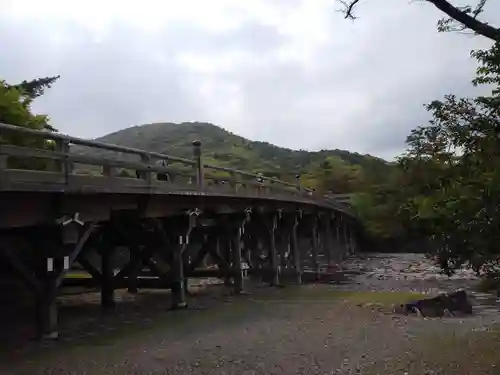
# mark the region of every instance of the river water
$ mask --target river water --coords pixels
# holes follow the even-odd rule
[[[422,254],[399,254],[385,253],[383,254],[365,254],[355,257],[351,257],[345,260],[338,271],[343,277],[335,283],[335,287],[341,290],[384,291],[402,291],[428,293],[433,295],[443,292],[450,292],[459,289],[465,289],[473,305],[478,310],[498,314],[500,310],[500,301],[494,294],[478,292],[477,287],[479,279],[471,269],[460,269],[453,275],[449,277],[441,272],[441,270]]]

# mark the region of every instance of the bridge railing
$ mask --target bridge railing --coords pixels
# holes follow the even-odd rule
[[[201,150],[201,142],[197,141],[193,142],[193,160],[169,155],[95,141],[82,139],[48,131],[42,131],[0,123],[0,190],[21,184],[43,186],[56,184],[71,188],[92,191],[92,186],[99,185],[103,190],[112,192],[115,188],[126,187],[136,193],[143,189],[154,190],[166,192],[180,190],[197,190],[246,195],[270,195],[274,196],[289,195],[300,197],[317,198],[313,190],[294,183],[243,171],[204,163]],[[83,148],[89,151],[82,152]]]

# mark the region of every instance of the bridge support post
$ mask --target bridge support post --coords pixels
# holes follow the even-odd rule
[[[244,256],[244,260],[247,264],[249,268],[247,272],[250,280],[256,281],[261,276],[256,273],[259,272],[259,258],[257,254],[259,250],[259,232],[260,228],[257,221],[259,217],[252,217],[252,219],[247,221],[244,228],[244,237],[243,235],[244,247],[243,252]]]
[[[187,212],[187,227],[176,227],[181,230],[177,233],[182,233],[183,230],[185,235],[179,234],[178,240],[178,244],[173,246],[172,263],[172,275],[173,279],[172,292],[172,302],[171,309],[177,309],[186,308],[187,306],[186,296],[187,290],[187,284],[184,273],[184,250],[188,247],[190,238],[196,225],[197,219],[201,211],[195,209]]]
[[[242,232],[244,227],[243,224],[238,227],[234,236],[233,237],[233,241],[231,245],[233,256],[233,260],[232,264],[234,281],[234,294],[240,294],[243,290],[243,281],[242,260],[241,253],[242,249],[241,242]]]
[[[355,224],[351,223],[349,233],[349,238],[350,248],[351,254],[357,253],[356,252],[356,240],[354,234],[354,225]]]
[[[312,249],[312,256],[311,258],[313,271],[314,273],[314,279],[316,282],[319,278],[319,273],[318,250],[319,246],[318,245],[318,239],[319,235],[318,228],[318,221],[317,217],[313,217],[315,218],[312,218],[312,243],[311,241]]]
[[[130,257],[129,261],[130,265],[130,270],[127,277],[127,285],[128,283],[127,289],[128,293],[134,294],[138,293],[137,278],[139,272],[142,265],[140,254],[139,246],[136,244],[130,244],[129,247],[129,251]]]
[[[290,240],[289,242],[290,234],[288,230],[287,232],[287,228],[283,228],[283,229],[280,234],[278,243],[278,247],[279,265],[282,272],[287,268],[288,262],[287,256],[289,255],[290,251]]]
[[[59,259],[59,254],[50,253],[50,255],[40,253],[36,251],[36,244],[49,248],[53,248],[53,243],[44,243],[42,235],[36,232],[27,231],[26,236],[29,240],[22,238],[0,238],[0,256],[2,261],[7,263],[33,294],[35,302],[33,318],[34,318],[35,337],[39,340],[52,339],[56,339],[59,337],[58,326],[58,313],[55,301],[57,286],[57,277],[59,273],[60,263],[55,261]],[[32,243],[31,238],[35,239]]]
[[[291,245],[293,256],[294,265],[295,271],[295,280],[297,284],[302,284],[302,276],[301,259],[297,233],[298,229],[299,221],[299,215],[296,213],[292,227],[291,234]]]
[[[231,244],[232,254],[232,272],[234,279],[234,294],[241,294],[244,288],[243,281],[244,280],[243,276],[242,261],[243,241],[242,241],[245,230],[245,226],[250,220],[250,211],[246,210],[243,216],[237,215],[236,224],[233,228],[235,229],[232,236],[231,236],[233,240]]]
[[[350,255],[351,251],[350,247],[350,243],[348,233],[348,229],[347,222],[344,220],[346,219],[342,217],[342,224],[344,244],[345,249],[345,253],[346,255]]]
[[[197,140],[196,140],[192,142],[193,148],[193,153],[195,161],[196,164],[194,165],[196,176],[196,183],[198,187],[199,188],[203,188],[204,184],[204,168],[201,153],[201,141]]]
[[[291,278],[295,278],[296,274],[294,259],[295,260],[292,237],[293,227],[295,224],[296,214],[284,213],[283,216],[277,238],[277,244],[279,259],[279,263],[280,281],[282,282]]]
[[[334,216],[333,223],[334,228],[333,229],[333,234],[334,238],[333,242],[335,250],[334,251],[334,258],[336,262],[340,264],[342,262],[344,255],[344,250],[342,244],[340,230],[341,223],[338,216]]]
[[[105,231],[102,235],[99,245],[99,252],[101,255],[101,305],[104,310],[109,310],[115,308],[114,289],[113,253],[115,249],[114,244],[109,240],[109,235]]]
[[[187,307],[186,296],[184,273],[184,268],[182,252],[183,248],[182,247],[183,236],[179,236],[179,244],[173,246],[172,276],[173,280],[172,291],[172,298],[171,309],[178,309]]]
[[[37,338],[41,340],[53,340],[59,338],[58,325],[58,311],[55,300],[56,296],[56,278],[54,266],[54,258],[43,257],[47,267],[41,271],[39,277],[41,284],[41,288],[36,300],[36,328]]]
[[[269,238],[269,252],[268,256],[270,269],[271,272],[270,283],[271,286],[275,286],[279,284],[280,280],[279,279],[279,273],[278,256],[276,246],[276,239],[278,223],[278,213],[273,213],[268,230]]]
[[[218,253],[222,259],[229,267],[228,271],[230,271],[232,260],[231,252],[232,246],[232,234],[230,231],[227,237],[223,235],[218,238]],[[230,275],[231,272],[227,272],[223,279],[225,286],[232,286],[233,284],[232,279]]]
[[[332,265],[334,256],[334,251],[332,227],[332,221],[330,216],[325,215],[323,219],[323,236],[324,234],[323,248],[327,259],[327,263],[329,267]]]

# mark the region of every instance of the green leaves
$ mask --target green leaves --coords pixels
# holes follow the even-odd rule
[[[53,127],[48,124],[48,116],[31,113],[31,104],[34,98],[42,94],[45,87],[49,87],[58,77],[41,79],[28,82],[24,81],[18,85],[9,85],[4,81],[0,81],[0,122],[29,128],[37,130],[41,130],[56,131]],[[0,143],[6,143],[29,147],[41,148],[50,147],[42,138],[15,133],[5,133],[0,136]],[[14,158],[10,158],[9,163],[12,167],[19,168],[23,168],[28,167],[38,169],[46,168],[46,163],[39,160],[22,160]]]
[[[9,88],[13,88],[19,91],[23,97],[29,98],[31,100],[43,95],[45,89],[50,87],[60,78],[59,74],[58,76],[39,78],[28,81],[25,80],[18,84],[7,87]]]
[[[474,98],[459,98],[454,95],[446,95],[443,100],[434,100],[425,107],[433,115],[430,122],[411,131],[407,139],[408,150],[397,159],[397,164],[390,177],[383,182],[369,186],[352,201],[370,234],[379,238],[391,238],[402,244],[415,242],[423,243],[445,272],[450,273],[456,268],[466,264],[479,273],[499,272],[500,267],[500,167],[500,49],[497,45],[487,51],[477,51],[473,54],[480,62],[474,84],[488,84],[492,89],[491,95]]]
[[[430,124],[414,129],[407,139],[408,151],[398,159],[398,166],[403,174],[400,181],[402,190],[399,203],[402,208],[398,213],[405,213],[410,219],[410,227],[431,244],[431,253],[435,255],[446,272],[451,272],[465,263],[479,272],[485,272],[491,264],[500,258],[500,250],[497,245],[500,240],[500,126],[499,96],[500,74],[500,50],[497,45],[488,51],[478,51],[473,54],[481,63],[475,84],[489,84],[493,86],[492,96],[473,98],[459,98],[449,94],[441,101],[436,100],[425,106],[432,115]],[[395,217],[400,218],[395,211]]]

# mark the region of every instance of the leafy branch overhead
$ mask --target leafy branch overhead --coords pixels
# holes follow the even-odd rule
[[[449,1],[445,0],[421,0],[433,5],[442,12],[448,16],[438,21],[438,31],[459,31],[470,30],[477,34],[485,37],[500,43],[500,28],[492,26],[488,22],[478,19],[484,12],[488,0],[479,0],[475,6],[469,5],[462,6],[454,5]],[[356,10],[360,3],[367,0],[339,0],[342,6],[341,10],[345,15],[345,19],[356,19]]]
[[[34,99],[44,94],[45,89],[49,88],[60,78],[59,74],[58,76],[48,77],[39,78],[28,81],[25,80],[18,84],[12,85],[6,85],[10,88],[17,89],[22,95],[32,99]]]
[[[37,130],[56,131],[49,123],[49,119],[47,115],[39,114],[34,114],[31,109],[31,105],[34,99],[42,95],[45,89],[50,87],[60,77],[56,76],[31,80],[12,85],[0,80],[0,122],[19,126]],[[27,147],[46,148],[54,147],[52,143],[49,143],[38,137],[29,137],[12,134],[4,134],[0,136],[0,143],[8,143]],[[23,168],[28,167],[38,169],[46,169],[48,164],[41,160],[16,160],[14,157],[9,159],[10,164],[18,168]]]

